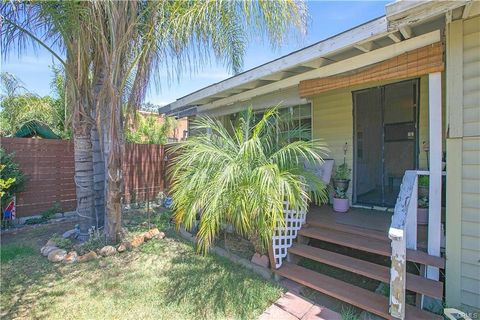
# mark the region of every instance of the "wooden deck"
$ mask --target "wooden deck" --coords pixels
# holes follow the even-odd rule
[[[361,236],[365,229],[370,230],[369,235],[371,237],[376,235],[379,239],[388,239],[388,231],[390,227],[393,212],[370,209],[351,207],[349,211],[345,213],[339,213],[334,211],[331,205],[327,205],[317,206],[313,205],[308,209],[307,219],[307,223],[324,225],[335,224],[337,229],[341,229],[343,225],[349,227],[358,227]],[[427,226],[417,225],[417,248],[420,250],[426,250],[427,236]],[[348,232],[352,232],[352,228],[348,228]]]
[[[388,235],[388,231],[391,223],[392,212],[350,207],[349,211],[345,213],[339,213],[334,211],[331,205],[324,205],[320,206],[310,206],[307,216],[307,223],[314,221],[319,222],[337,224],[363,228],[368,229],[382,233],[386,236]]]

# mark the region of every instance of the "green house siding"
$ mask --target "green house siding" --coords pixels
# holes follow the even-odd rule
[[[447,257],[446,280],[446,291],[447,305],[452,306],[472,307],[480,310],[480,17],[476,16],[467,20],[455,21],[448,25],[447,32],[447,68],[448,113],[449,135],[447,145]]]
[[[463,105],[463,130],[462,153],[462,192],[461,251],[461,298],[462,304],[480,308],[480,16],[464,21],[463,30]]]

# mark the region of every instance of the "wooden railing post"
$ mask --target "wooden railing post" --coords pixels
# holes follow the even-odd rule
[[[392,251],[391,256],[391,266],[390,289],[390,314],[394,317],[400,319],[405,319],[405,297],[406,275],[406,248],[405,233],[403,229],[396,229],[390,228],[389,235],[391,242]]]
[[[406,171],[404,175],[395,207],[389,232],[389,237],[391,240],[391,246],[392,250],[391,255],[390,286],[390,296],[389,300],[390,308],[389,313],[394,317],[400,319],[405,319],[405,314],[406,272],[406,252],[407,246],[412,247],[416,247],[416,225],[417,203],[417,188],[418,180],[416,171]],[[408,241],[409,236],[414,239]],[[408,220],[413,219],[414,224]]]

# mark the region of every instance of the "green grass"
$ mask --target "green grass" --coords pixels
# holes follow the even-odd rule
[[[192,245],[178,238],[173,230],[167,228],[168,218],[155,215],[149,222],[161,227],[168,234],[164,240],[153,240],[132,251],[87,263],[74,265],[52,264],[39,254],[21,255],[7,261],[2,260],[1,270],[2,296],[0,303],[1,319],[22,318],[75,319],[234,319],[254,319],[282,294],[282,289],[272,282],[267,281],[221,257],[213,255],[203,256],[196,255]],[[147,217],[138,212],[132,217],[128,217],[127,222],[133,225],[140,226]],[[140,227],[136,227],[136,231],[142,231]]]
[[[10,244],[8,245],[2,245],[1,249],[0,250],[0,260],[2,263],[7,262],[14,259],[19,257],[33,255],[35,254],[35,250],[31,247],[26,245],[16,244]]]

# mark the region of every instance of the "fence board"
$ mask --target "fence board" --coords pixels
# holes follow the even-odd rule
[[[62,211],[70,211],[75,209],[76,203],[74,176],[74,158],[73,141],[65,140],[55,140],[20,138],[0,138],[0,145],[8,153],[15,153],[14,158],[28,179],[24,191],[17,195],[17,217],[24,217],[38,214],[53,206],[57,201],[60,205]],[[129,202],[133,200],[141,201],[155,198],[164,188],[164,147],[160,145],[146,145],[126,144],[125,153],[123,157],[124,181],[124,201]]]

